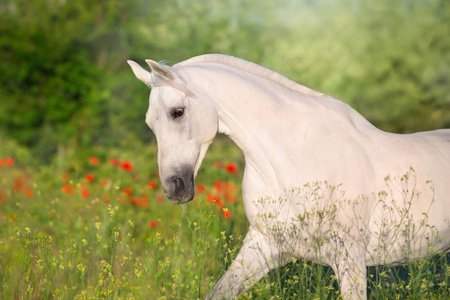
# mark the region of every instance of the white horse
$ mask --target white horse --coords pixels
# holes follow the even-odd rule
[[[209,145],[218,131],[228,135],[245,154],[245,168],[242,186],[244,207],[250,226],[241,249],[231,266],[206,298],[234,298],[249,288],[270,270],[298,258],[304,258],[331,266],[337,277],[343,299],[366,299],[366,266],[391,263],[400,264],[411,259],[421,258],[431,251],[448,251],[450,244],[450,129],[403,135],[381,132],[349,106],[338,100],[311,90],[265,68],[237,58],[220,55],[202,55],[169,67],[151,60],[146,60],[153,72],[148,72],[132,61],[128,61],[136,77],[152,89],[145,121],[157,137],[159,172],[162,186],[168,198],[179,205],[194,198],[194,179]]]

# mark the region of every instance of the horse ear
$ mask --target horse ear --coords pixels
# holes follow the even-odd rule
[[[165,86],[163,85],[169,86],[182,92],[191,97],[195,96],[187,87],[185,80],[180,76],[174,68],[164,65],[158,63],[158,62],[149,59],[145,60],[152,70],[151,74],[153,79],[152,86]]]
[[[142,68],[140,65],[135,62],[131,60],[127,60],[128,64],[131,66],[132,70],[137,78],[143,82],[148,86],[150,87],[152,86],[151,73]]]
[[[155,61],[149,59],[145,59],[146,62],[150,67],[155,74],[161,77],[166,80],[172,81],[175,77],[171,69],[168,67],[160,64]]]

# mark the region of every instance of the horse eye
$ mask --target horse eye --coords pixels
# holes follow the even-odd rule
[[[184,108],[180,108],[182,107],[178,108],[173,108],[170,110],[170,114],[174,119],[183,116],[184,112]]]

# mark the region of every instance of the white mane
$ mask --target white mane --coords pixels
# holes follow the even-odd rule
[[[238,69],[273,81],[280,84],[285,87],[291,89],[291,90],[300,92],[307,95],[318,96],[323,96],[324,94],[313,90],[297,83],[273,71],[261,66],[251,62],[235,57],[225,55],[217,54],[208,54],[194,57],[187,60],[174,65],[174,67],[181,67],[193,64],[200,63],[216,63],[225,65],[233,67]]]

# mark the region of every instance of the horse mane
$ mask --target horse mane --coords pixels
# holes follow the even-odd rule
[[[299,84],[271,70],[251,62],[236,57],[219,54],[207,54],[194,57],[174,65],[174,67],[182,67],[198,63],[216,63],[225,65],[233,67],[238,69],[273,81],[280,84],[285,87],[294,91],[300,92],[307,95],[318,96],[323,96],[324,94],[313,90],[309,88]]]

